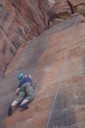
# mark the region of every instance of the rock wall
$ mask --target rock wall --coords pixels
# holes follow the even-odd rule
[[[48,22],[47,16],[46,1],[44,0],[36,0],[36,3],[35,0],[16,0],[0,0],[0,78],[4,77],[3,76],[3,73],[5,70],[8,64],[10,63],[14,56],[18,48],[21,44],[25,43],[31,39],[33,39],[34,36],[36,36],[40,35],[41,32],[46,29]]]
[[[35,0],[4,0],[0,0],[0,79],[2,78],[5,70],[6,70],[7,66],[12,60],[18,48],[21,44],[25,44],[30,40],[39,35],[45,30],[52,25],[59,23],[68,18],[73,14],[75,13],[79,13],[81,15],[85,16],[85,0],[36,0],[36,3]],[[83,18],[84,20],[82,21],[85,21],[85,19]]]
[[[4,128],[46,128],[46,125],[49,118],[49,117],[55,97],[57,94],[56,100],[56,104],[52,112],[52,118],[53,119],[48,122],[51,123],[47,128],[57,128],[55,127],[62,128],[84,128],[85,126],[85,23],[81,23],[78,21],[79,17],[75,16],[70,19],[66,20],[63,22],[52,27],[46,31],[42,33],[39,37],[34,40],[29,42],[29,44],[24,47],[25,48],[20,47],[16,55],[6,71],[5,76],[5,77],[0,83],[0,88],[1,86],[0,93],[0,113],[1,115],[5,114],[5,119],[0,118],[2,126],[3,125],[5,125]],[[7,110],[8,104],[10,104],[13,99],[16,99],[14,89],[15,91],[18,83],[17,76],[19,72],[22,72],[28,74],[30,73],[32,76],[32,80],[37,83],[36,90],[35,88],[36,95],[35,100],[29,105],[29,109],[22,111],[19,109],[16,110],[11,117],[7,117]]]
[[[85,0],[48,0],[49,2],[48,6],[49,18],[49,22],[50,26],[62,21],[63,18],[64,20],[70,17],[72,14],[77,13],[81,15],[85,16]]]
[[[78,13],[84,16],[85,16],[85,0],[68,0],[69,4],[70,4],[74,14],[76,11]]]
[[[69,7],[67,0],[61,0],[63,1],[59,0],[57,1],[56,2],[52,8],[52,13],[54,13],[55,14],[57,18],[65,19],[70,16],[71,16],[72,12],[71,11],[70,5]]]

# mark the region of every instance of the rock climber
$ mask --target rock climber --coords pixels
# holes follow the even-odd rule
[[[8,109],[8,116],[11,116],[13,112],[13,111],[18,104],[19,106],[19,108],[26,109],[29,107],[27,105],[33,101],[35,97],[34,89],[33,88],[33,84],[31,79],[31,75],[27,76],[26,74],[20,73],[18,75],[18,78],[20,82],[20,85],[19,83],[17,90],[16,88],[16,93],[18,96],[18,98],[14,100]]]

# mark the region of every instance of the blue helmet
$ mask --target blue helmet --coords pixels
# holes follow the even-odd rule
[[[21,73],[18,74],[18,80],[19,78],[20,82],[25,74]]]

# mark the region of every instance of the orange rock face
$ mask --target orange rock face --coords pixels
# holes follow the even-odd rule
[[[83,128],[85,127],[85,85],[85,16],[85,0],[55,0],[55,3],[49,3],[49,6],[46,0],[0,0],[0,80],[4,74],[4,78],[0,82],[0,128],[29,128],[45,128],[48,120],[49,114],[51,110],[53,101],[57,92],[56,104],[54,110],[52,114],[56,113],[50,121],[47,128],[53,128],[57,127],[61,128],[65,128],[70,126],[76,128],[76,127]],[[18,109],[15,112],[11,117],[7,117],[7,109],[10,103],[16,98],[14,92],[17,87],[18,83],[17,76],[19,72],[22,72],[33,75],[32,76],[33,81],[37,83],[38,85],[36,89],[36,97],[33,103],[29,105],[29,109],[23,112]],[[51,28],[44,32],[42,31],[46,30],[50,21],[52,21],[51,24],[56,26],[51,27]],[[70,15],[76,12],[82,15],[79,16],[77,15]],[[50,10],[49,17],[47,15],[47,10]],[[71,16],[72,17],[65,21],[62,19],[66,19]],[[78,16],[80,21],[76,24]],[[40,34],[39,38],[36,37]],[[48,0],[53,2],[54,0]],[[22,47],[18,47],[21,45],[22,43]],[[47,5],[50,7],[48,9]]]
[[[60,22],[64,19],[66,19],[71,16],[72,12],[72,11],[69,5],[67,0],[57,0],[59,1],[55,1],[55,4],[54,2],[52,6],[52,3],[51,3],[49,11],[49,23],[48,21],[49,25],[50,26],[56,24]]]
[[[20,0],[22,1],[18,0],[0,0],[0,54],[0,79],[3,75],[3,71],[4,72],[8,64],[10,63],[18,48],[21,44],[25,43],[34,37],[40,35],[41,32],[46,29],[48,23],[46,7],[45,1],[41,0],[35,2],[35,0]]]
[[[65,19],[69,18],[72,14],[77,13],[81,15],[85,16],[85,1],[83,0],[55,0],[55,2],[53,2],[54,0],[53,1],[49,0],[48,8],[49,12],[49,26],[59,23],[58,22],[59,19],[61,22],[61,19]]]
[[[1,101],[0,108],[0,115],[4,118],[0,118],[0,125],[4,127],[11,128],[29,128],[41,128],[45,128],[49,117],[49,112],[50,114],[52,106],[56,93],[57,93],[56,104],[53,113],[56,113],[55,117],[54,115],[52,120],[49,121],[53,124],[49,124],[47,128],[50,128],[50,126],[65,127],[69,126],[72,127],[76,128],[76,124],[79,128],[84,128],[85,124],[84,119],[85,121],[85,65],[85,52],[84,54],[85,48],[85,24],[83,23],[79,23],[78,18],[79,17],[75,16],[74,17],[50,28],[50,29],[46,31],[40,36],[32,41],[29,42],[29,45],[19,48],[17,53],[12,62],[9,66],[5,74],[5,78],[0,82],[0,103]],[[7,117],[7,110],[8,104],[12,102],[12,100],[16,98],[15,95],[14,91],[16,88],[18,83],[17,76],[19,72],[23,72],[32,75],[33,82],[37,82],[38,86],[37,86],[35,91],[36,93],[36,97],[34,101],[29,105],[29,109],[25,111],[21,111],[18,109],[15,111],[11,117]]]
[[[85,0],[68,0],[70,3],[74,13],[76,12],[84,16],[85,16]]]
[[[72,14],[70,6],[68,5],[68,1],[66,0],[61,0],[63,1],[59,0],[57,1],[56,2],[52,8],[51,10],[53,14],[54,13],[55,14],[57,18],[65,19],[71,15]]]
[[[52,8],[55,3],[55,1],[53,0],[48,0],[48,11],[51,11]]]

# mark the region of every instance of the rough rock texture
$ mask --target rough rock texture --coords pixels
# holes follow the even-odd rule
[[[49,0],[48,8],[49,12],[49,26],[59,23],[57,22],[59,18],[60,21],[61,23],[61,19],[65,19],[69,18],[72,14],[77,13],[81,15],[85,16],[85,0],[55,0],[55,4],[54,1],[54,0],[51,1]],[[54,22],[55,20],[55,24]]]
[[[72,14],[70,6],[68,5],[68,1],[66,0],[60,0],[56,1],[56,2],[52,8],[51,10],[53,14],[54,13],[55,14],[57,18],[65,19],[71,15]]]
[[[73,13],[77,12],[78,13],[84,16],[85,16],[85,0],[68,0],[70,3],[71,7],[73,11]]]
[[[36,3],[35,0],[4,0],[0,0],[0,40],[0,79],[2,78],[7,66],[12,60],[17,50],[20,45],[25,43],[26,44],[29,40],[34,38],[37,36],[49,27],[63,21],[63,19],[69,18],[68,17],[72,14],[76,12],[84,16],[85,16],[85,0],[45,0],[36,0]],[[47,15],[48,12],[48,17]]]
[[[79,13],[75,13],[71,15],[71,17],[80,16],[80,21],[81,23],[85,23],[85,17],[82,15],[77,14]]]
[[[40,33],[46,29],[48,23],[47,14],[46,4],[45,0],[36,0],[36,3],[35,0],[4,0],[0,0],[0,78],[2,78],[4,72],[7,66],[11,61],[17,50],[20,45],[27,42],[29,40],[36,36],[40,35]]]
[[[81,15],[81,22],[84,23],[85,23],[85,17]]]
[[[52,8],[55,3],[55,1],[53,0],[48,0],[48,12],[50,12]]]
[[[67,0],[58,0],[57,2],[56,0],[54,4],[53,2],[53,5],[49,2],[52,6],[50,6],[48,16],[49,14],[48,25],[51,26],[58,23],[59,22],[63,21],[64,18],[64,20],[71,16],[72,12],[72,11],[69,5]]]
[[[29,42],[29,45],[28,45],[24,47],[20,47],[15,57],[12,62],[9,66],[5,74],[5,78],[0,82],[0,117],[0,128],[29,128],[45,128],[49,116],[49,112],[51,111],[52,104],[54,100],[55,95],[57,92],[57,95],[56,108],[54,112],[57,116],[54,116],[53,121],[51,120],[52,127],[48,127],[51,128],[55,126],[55,125],[59,128],[61,127],[66,128],[68,125],[68,128],[75,127],[84,128],[85,126],[85,24],[83,23],[79,23],[77,18],[80,18],[75,16],[70,19],[52,27],[46,31],[40,36],[34,40]],[[32,74],[32,78],[35,83],[36,81],[38,85],[36,89],[36,97],[34,101],[29,105],[29,109],[25,111],[21,111],[18,109],[15,111],[11,117],[7,117],[6,112],[7,114],[7,107],[15,97],[15,93],[14,90],[16,89],[18,82],[17,78],[17,74],[22,71],[28,74]]]
[[[48,22],[47,21],[47,13],[46,9],[45,0],[44,1],[42,0],[36,0],[36,3],[35,0],[28,0],[30,1],[26,0],[22,1],[24,0],[19,1],[21,0],[9,0],[14,7],[15,5],[15,8],[17,8],[25,21],[28,25],[29,28],[28,31],[30,34],[28,35],[34,36],[38,35],[44,30],[45,30],[46,27]]]

